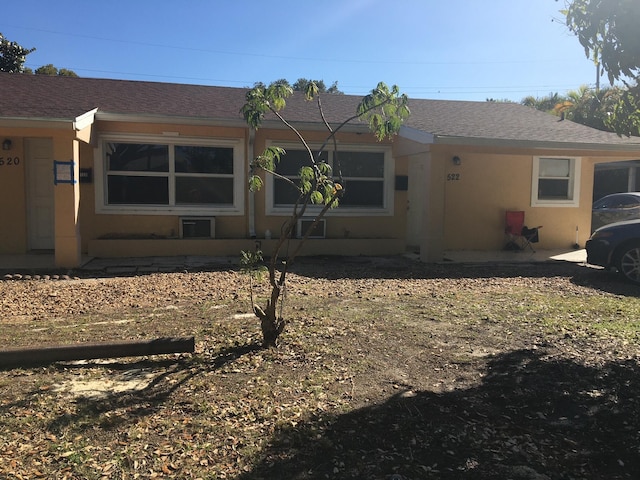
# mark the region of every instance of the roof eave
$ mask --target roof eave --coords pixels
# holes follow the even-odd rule
[[[75,119],[71,118],[56,118],[34,117],[0,117],[0,127],[11,128],[43,128],[66,129],[74,130],[74,123]]]
[[[399,135],[400,137],[416,142],[420,144],[430,144],[434,143],[436,137],[431,133],[418,129],[404,125],[400,127]]]
[[[174,116],[147,114],[131,114],[106,112],[98,111],[95,116],[96,120],[108,122],[154,123],[161,124],[204,125],[248,128],[246,122],[241,119],[218,118],[212,117],[196,117]],[[326,131],[327,127],[322,122],[302,122],[292,121],[290,122],[296,129],[307,131]],[[290,129],[280,121],[268,119],[263,121],[260,126],[261,129]],[[345,132],[364,133],[368,132],[368,127],[363,124],[347,124],[341,130]],[[333,128],[339,124],[330,124]]]
[[[108,122],[152,123],[161,124],[203,125],[211,125],[233,127],[246,127],[246,123],[240,119],[219,118],[209,117],[197,117],[175,116],[148,114],[138,114],[116,113],[98,111],[95,116],[96,120]]]
[[[328,132],[325,124],[321,122],[312,122],[290,121],[289,123],[297,129],[301,131],[323,131]],[[371,133],[367,124],[349,123],[342,126],[340,130],[341,132],[354,133]],[[264,120],[259,127],[262,129],[287,130],[290,128],[278,120],[273,120]],[[329,122],[329,125],[334,129],[341,125],[340,123]]]
[[[600,143],[578,142],[567,142],[536,140],[526,140],[504,139],[465,137],[441,136],[434,136],[434,144],[445,145],[476,146],[490,147],[491,146],[505,148],[540,149],[575,150],[609,151],[616,152],[636,152],[640,151],[640,143]]]

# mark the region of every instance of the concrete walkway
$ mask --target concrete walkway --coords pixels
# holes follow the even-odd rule
[[[529,250],[517,251],[444,251],[444,262],[463,263],[535,263],[559,261],[582,264],[586,264],[587,256],[585,249],[557,249],[555,250],[537,250],[534,252]]]
[[[72,270],[76,271],[95,272],[99,271],[114,275],[125,274],[167,272],[183,270],[202,269],[209,267],[238,266],[239,257],[187,256],[154,257],[100,258],[84,257],[81,267]],[[584,249],[578,250],[567,249],[563,250],[515,251],[445,251],[442,263],[452,263],[471,264],[475,263],[502,264],[551,262],[555,261],[577,263],[582,264],[586,263],[586,253]],[[55,267],[54,256],[50,254],[29,254],[25,255],[0,255],[0,271],[9,272],[23,272],[51,270],[60,270]],[[418,260],[418,255],[407,255],[407,257]]]

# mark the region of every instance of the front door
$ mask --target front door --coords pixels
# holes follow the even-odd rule
[[[55,246],[54,225],[54,189],[53,166],[53,154],[52,141],[48,139],[26,139],[26,164],[28,179],[28,197],[27,208],[29,249],[34,250],[53,250]]]

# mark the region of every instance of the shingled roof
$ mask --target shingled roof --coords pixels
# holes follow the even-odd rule
[[[98,116],[102,114],[127,115],[152,118],[198,119],[218,123],[242,122],[241,110],[247,89],[167,83],[1,73],[0,78],[0,119],[72,120],[93,109],[98,109]],[[409,105],[412,113],[406,124],[407,130],[423,134],[436,143],[506,143],[569,145],[573,147],[579,145],[620,149],[640,149],[640,138],[622,138],[612,133],[597,130],[514,103],[478,102],[411,99]],[[339,122],[352,115],[361,97],[349,95],[326,95],[322,99],[326,117],[332,122]],[[312,124],[321,122],[314,104],[305,101],[302,95],[294,95],[287,103],[286,117],[291,121]]]

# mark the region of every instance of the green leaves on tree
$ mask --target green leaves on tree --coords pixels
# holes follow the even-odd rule
[[[35,48],[25,48],[17,43],[9,40],[0,33],[0,72],[16,73],[20,73],[24,72],[24,64],[26,60],[26,56],[35,51]]]
[[[363,98],[357,109],[357,116],[363,120],[367,121],[371,130],[376,136],[380,140],[393,137],[399,130],[403,123],[411,113],[408,107],[408,98],[405,94],[400,94],[398,87],[394,85],[390,90],[386,84],[381,81],[371,93]]]
[[[602,68],[607,74],[610,83],[619,82],[623,83],[627,89],[615,106],[607,124],[619,134],[629,135],[640,130],[640,117],[638,110],[640,99],[640,38],[637,33],[640,22],[640,3],[636,0],[570,0],[564,12],[568,28],[575,33],[587,56],[593,59],[599,69]]]
[[[258,156],[253,160],[252,164],[252,168],[258,168],[266,170],[271,171],[275,170],[277,163],[279,163],[282,156],[286,154],[285,149],[280,147],[274,146],[270,146],[265,149],[262,154]]]
[[[270,111],[277,112],[283,109],[286,105],[286,99],[293,94],[293,89],[287,84],[279,82],[275,82],[270,85],[258,84],[246,94],[245,99],[246,102],[241,111],[246,122],[252,128],[258,129],[266,113]]]

